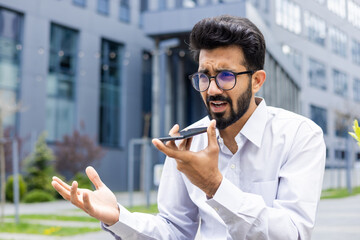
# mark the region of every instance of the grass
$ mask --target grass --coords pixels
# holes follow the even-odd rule
[[[352,196],[359,194],[360,194],[360,186],[356,187],[354,187],[351,194],[349,194],[347,188],[329,189],[323,191],[321,197],[321,199],[331,199],[342,198]]]
[[[16,224],[13,222],[7,222],[0,225],[0,232],[13,233],[32,234],[36,234],[54,236],[70,236],[74,235],[87,233],[101,230],[100,223],[98,228],[80,227],[67,227],[53,226],[57,224],[52,222],[52,225],[34,224],[29,223],[29,220],[40,220],[63,221],[92,222],[99,222],[98,220],[89,216],[70,216],[66,215],[46,214],[25,214],[19,216],[20,220],[20,224]],[[157,204],[153,204],[148,208],[145,206],[135,206],[127,209],[130,211],[133,212],[141,212],[154,214],[158,212]],[[14,219],[14,215],[10,216],[6,216],[7,219]]]
[[[146,206],[136,206],[128,208],[127,209],[131,212],[136,212],[149,213],[154,214],[158,213],[158,209],[157,204],[151,204],[148,209]]]
[[[15,233],[30,234],[34,234],[54,236],[69,236],[91,232],[100,231],[101,229],[100,227],[96,228],[82,227],[70,227],[50,226],[38,224],[34,224],[26,223],[22,222],[18,224],[5,222],[5,223],[0,225],[0,232]]]
[[[70,221],[89,222],[100,222],[96,219],[91,217],[85,216],[68,216],[48,214],[25,214],[20,216],[20,219],[28,219],[45,220],[64,221]],[[12,215],[10,216],[6,216],[6,218],[14,218],[14,216]]]

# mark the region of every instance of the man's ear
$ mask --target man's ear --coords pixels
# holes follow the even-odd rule
[[[266,79],[266,72],[263,70],[257,70],[252,76],[252,87],[253,93],[257,93],[260,90]]]

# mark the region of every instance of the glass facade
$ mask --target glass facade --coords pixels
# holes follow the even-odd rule
[[[355,64],[360,65],[360,42],[356,40],[353,39],[352,43],[352,47],[351,51],[352,55],[352,59]]]
[[[353,92],[354,100],[358,102],[360,102],[360,78],[354,78],[353,83]]]
[[[5,112],[6,107],[15,106],[17,102],[19,85],[21,76],[21,71],[20,66],[21,62],[22,42],[22,31],[23,15],[16,12],[1,8],[0,9],[0,98],[1,104],[0,106],[4,112],[3,125],[5,127],[15,126],[16,122],[16,113],[9,113]]]
[[[329,27],[329,32],[330,44],[332,52],[333,52],[343,57],[346,57],[347,55],[347,35],[343,32],[337,28],[333,27]]]
[[[120,21],[128,23],[130,22],[130,18],[131,14],[130,13],[130,1],[128,0],[120,0],[119,13],[119,17]]]
[[[97,5],[97,9],[98,13],[106,15],[109,15],[109,0],[98,0]]]
[[[295,3],[289,0],[276,0],[276,22],[277,24],[294,33],[299,34],[301,33],[301,10],[298,4]]]
[[[289,60],[298,71],[300,73],[301,73],[302,67],[302,54],[297,50],[293,48],[288,45],[282,45],[282,51],[283,53]]]
[[[84,7],[86,7],[86,0],[72,0],[73,4],[77,6]]]
[[[327,134],[327,110],[324,108],[312,105],[310,107],[310,115],[312,120],[322,128],[324,134]]]
[[[325,46],[326,34],[326,24],[324,20],[317,16],[307,11],[305,11],[304,16],[304,30],[306,35],[309,40],[318,44],[322,46]]]
[[[49,59],[49,68],[47,80],[47,91],[46,114],[46,128],[48,135],[48,140],[53,141],[61,139],[66,134],[70,134],[74,128],[75,120],[74,114],[75,110],[76,75],[77,61],[78,37],[78,31],[56,24],[51,24],[50,48]]]
[[[346,1],[344,0],[327,0],[327,6],[329,10],[337,15],[342,18],[345,18],[346,16]]]
[[[333,69],[332,73],[333,77],[334,93],[343,97],[347,97],[348,89],[347,74],[341,71],[334,69]]]
[[[357,3],[352,0],[348,0],[348,21],[354,26],[358,28],[360,28],[360,4]]]
[[[326,74],[326,66],[322,62],[309,58],[308,75],[311,87],[312,86],[318,88],[322,90],[326,90],[327,89]]]
[[[113,147],[119,147],[120,143],[120,125],[121,113],[120,109],[121,85],[121,78],[122,70],[121,66],[123,53],[123,45],[115,42],[103,39],[101,46],[101,71],[100,94],[100,110],[99,133],[99,142],[103,145]]]
[[[342,114],[337,113],[335,117],[335,136],[339,137],[344,138],[348,137],[348,130],[349,132],[348,126],[350,126],[349,116]]]

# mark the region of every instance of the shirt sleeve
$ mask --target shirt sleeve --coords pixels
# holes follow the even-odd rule
[[[233,239],[311,239],[311,233],[314,226],[316,211],[321,192],[325,163],[325,145],[321,129],[308,123],[303,123],[299,128],[294,139],[287,158],[282,165],[279,174],[278,184],[276,197],[271,206],[266,204],[262,196],[242,191],[228,180],[224,178],[214,197],[207,202],[219,215],[228,227],[229,232]]]
[[[159,214],[156,215],[140,213],[130,213],[127,209],[120,205],[120,214],[118,222],[111,226],[101,225],[104,229],[109,231],[114,235],[115,239],[154,239],[158,240],[183,239],[194,239],[199,225],[199,219],[197,206],[193,203],[189,196],[180,172],[176,168],[176,164],[175,159],[167,158],[164,167],[162,175],[162,179],[166,179],[166,181],[161,181],[158,193],[158,202]]]

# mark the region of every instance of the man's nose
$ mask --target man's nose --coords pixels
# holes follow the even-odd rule
[[[223,91],[224,90],[220,89],[216,83],[215,79],[210,79],[209,87],[207,91],[208,95],[217,95],[222,93]]]

